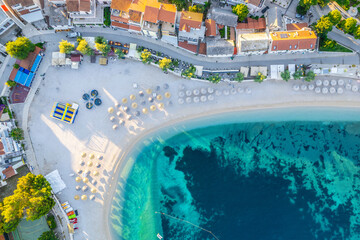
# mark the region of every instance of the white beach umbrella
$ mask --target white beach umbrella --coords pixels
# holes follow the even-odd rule
[[[201,102],[206,102],[207,98],[206,96],[201,96],[200,98]]]
[[[200,101],[199,97],[194,97],[193,99],[194,103],[198,103]]]
[[[344,88],[338,88],[337,91],[338,94],[342,94],[344,90],[342,89]]]
[[[151,111],[155,111],[156,110],[156,106],[155,105],[151,105],[150,108]]]
[[[113,113],[114,112],[114,108],[113,107],[109,107],[108,109],[108,113]]]
[[[244,91],[244,89],[240,87],[237,89],[238,93],[243,93]]]
[[[328,88],[324,87],[323,89],[322,87],[322,92],[323,94],[327,94],[329,92]]]
[[[139,91],[139,93],[138,93],[140,97],[143,97],[144,96],[144,92],[143,91]]]
[[[86,164],[85,163],[85,161],[84,160],[80,160],[79,164],[82,165]]]
[[[74,188],[78,191],[81,190],[81,186],[78,185]]]
[[[93,162],[92,161],[88,161],[87,165],[89,166],[87,167],[92,167],[93,166]]]
[[[184,99],[183,98],[179,98],[178,101],[179,104],[183,104],[184,103]]]
[[[82,169],[77,169],[77,173],[80,174],[82,173]]]
[[[191,90],[186,90],[186,96],[191,96],[192,93]]]
[[[126,122],[122,119],[119,120],[119,125],[122,125]]]
[[[329,86],[329,80],[324,80],[323,83],[324,86]]]
[[[121,116],[122,114],[121,110],[120,112],[119,110],[116,114],[117,116]]]
[[[95,157],[95,156],[92,152],[89,156],[90,159],[94,159]]]
[[[117,102],[116,101],[114,105],[116,108],[120,106],[121,105]]]
[[[229,95],[230,93],[228,89],[224,89],[226,90],[223,90],[224,95]]]
[[[320,93],[321,92],[321,88],[320,87],[316,87],[315,89],[315,93]]]
[[[87,200],[87,196],[86,195],[82,195],[81,198],[81,200],[85,200],[83,201]]]
[[[115,117],[113,116],[111,116],[110,119],[110,121],[114,121]]]
[[[97,192],[96,188],[91,188],[91,193],[96,193]]]
[[[170,98],[171,96],[170,92],[167,92],[163,95],[167,98]]]
[[[337,81],[334,79],[330,81],[331,86],[336,86],[337,85]]]
[[[159,109],[164,109],[164,103],[160,103],[158,106]]]
[[[99,163],[97,163],[96,166],[98,168],[102,165]]]
[[[85,158],[86,157],[86,153],[84,152],[82,152],[81,155],[82,158]]]
[[[129,120],[133,117],[131,115],[127,115],[126,118],[128,120]]]
[[[131,105],[132,108],[136,109],[138,106],[136,102],[133,102]]]
[[[182,91],[181,90],[178,94],[178,96],[182,98],[183,97],[185,96],[185,93]]]
[[[153,97],[149,97],[148,100],[151,104],[154,100],[154,98]]]
[[[329,90],[330,93],[332,94],[336,93],[336,91],[335,87],[330,87]]]
[[[88,183],[89,181],[90,180],[86,177],[85,176],[82,180],[84,183]]]
[[[200,91],[198,89],[194,89],[193,92],[194,95],[196,96],[200,94]]]
[[[145,115],[146,114],[148,113],[148,109],[147,108],[143,108],[142,111]]]
[[[76,183],[77,182],[81,182],[81,176],[80,178],[79,176],[75,178]]]
[[[82,187],[82,191],[84,191],[84,192],[88,189],[88,185],[87,187],[86,185]]]
[[[75,195],[74,198],[75,200],[79,200],[80,198],[80,196],[79,195]]]
[[[207,94],[207,90],[205,88],[201,88],[200,92],[202,93],[200,94]]]
[[[338,85],[341,86],[343,86],[345,82],[343,81],[345,80],[339,79],[338,81]]]
[[[245,92],[247,93],[245,94],[251,94],[252,92],[253,91],[249,88],[246,88]]]
[[[308,89],[312,91],[312,89],[313,91],[315,87],[314,84],[309,84]]]
[[[127,98],[122,98],[122,103],[125,104],[128,102]]]
[[[303,91],[307,90],[307,85],[303,84],[301,86],[301,90]]]
[[[161,101],[163,99],[162,95],[157,95],[156,99],[157,97],[157,100]]]
[[[346,90],[351,90],[352,89],[352,85],[348,83],[345,85]]]
[[[214,89],[210,87],[208,89],[208,93],[212,94],[214,91]]]
[[[89,198],[90,200],[94,200],[95,199],[95,195],[90,195]]]
[[[215,94],[218,96],[222,95],[222,91],[218,90],[216,90]]]
[[[98,176],[99,174],[100,173],[96,170],[93,171],[93,176]]]
[[[150,89],[146,89],[146,93],[149,94],[153,93],[152,92],[152,90]]]
[[[357,92],[358,90],[358,86],[357,85],[353,85],[351,89],[353,92]]]
[[[185,103],[189,103],[188,104],[192,102],[192,98],[191,97],[187,97],[185,101],[187,102]]]
[[[300,85],[295,84],[294,86],[293,84],[293,89],[294,91],[298,91],[300,87],[298,86]]]
[[[130,100],[134,101],[136,98],[137,97],[133,94],[131,94],[129,98],[130,98]]]
[[[321,86],[322,84],[322,80],[318,79],[317,81],[316,79],[316,83],[315,81],[316,86]]]
[[[230,89],[232,90],[230,91],[232,95],[235,95],[237,93],[236,89],[232,88],[234,89]]]
[[[213,101],[214,100],[214,96],[210,94],[209,96],[208,94],[208,100]]]
[[[96,185],[97,182],[96,179],[92,179],[91,183],[94,185]]]
[[[116,130],[118,127],[118,125],[114,124],[112,128],[114,129],[112,130]]]

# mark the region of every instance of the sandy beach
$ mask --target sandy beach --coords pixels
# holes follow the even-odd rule
[[[171,74],[165,74],[157,68],[129,60],[112,62],[107,66],[101,66],[84,62],[77,71],[66,68],[49,68],[39,90],[32,103],[29,113],[29,129],[38,165],[44,175],[57,169],[67,186],[61,193],[57,195],[60,201],[69,201],[73,208],[79,211],[78,225],[79,229],[75,232],[74,239],[111,239],[107,223],[111,199],[119,173],[126,162],[126,157],[136,143],[147,135],[162,128],[184,121],[209,115],[235,111],[243,111],[252,109],[276,108],[302,106],[317,106],[358,107],[360,102],[360,93],[345,90],[343,94],[317,94],[313,91],[293,91],[293,84],[303,84],[300,80],[287,82],[270,80],[260,84],[252,82],[212,84],[208,82],[194,81],[180,78]],[[77,102],[80,108],[74,124],[70,125],[49,117],[54,102],[69,103]],[[83,93],[89,93],[93,89],[98,90],[103,105],[90,110],[85,109],[85,103],[82,99]],[[76,183],[75,178],[79,169],[100,172],[99,176],[89,175],[90,183]],[[74,200],[74,195],[92,195],[90,188],[96,188],[95,200]],[[152,89],[153,93],[161,94],[162,99],[158,100],[155,95],[153,104],[147,99],[153,95],[146,93],[146,89]],[[116,103],[126,106],[131,110],[127,113],[118,109]],[[179,91],[185,93],[183,105],[178,102]],[[191,90],[191,103],[186,103],[186,90]],[[203,103],[200,99],[202,89],[208,91],[205,95],[207,98]],[[88,190],[84,192],[74,189],[78,186],[88,186]],[[108,114],[108,107],[114,107],[114,113]],[[137,98],[132,102],[129,98],[132,93]],[[130,106],[134,101],[139,106],[135,109]],[[195,96],[199,96],[199,103],[193,103]],[[154,112],[149,109],[151,105],[158,107]],[[165,92],[170,92],[171,98],[165,98]],[[142,108],[148,108],[148,114],[142,113]],[[91,152],[95,155],[95,159],[88,159]],[[128,103],[122,104],[122,98],[127,98]],[[158,109],[161,102],[165,105],[163,109]],[[139,96],[139,91],[144,91],[144,97]],[[133,116],[136,111],[140,112],[140,116]],[[357,81],[352,81],[351,85],[358,85]],[[136,90],[133,86],[134,82],[139,86]],[[87,154],[86,158],[81,157],[82,152]],[[209,93],[209,87],[213,89],[213,94]],[[79,164],[83,158],[86,164]],[[209,95],[213,95],[213,100],[209,100]],[[194,95],[196,89],[201,93]],[[122,118],[124,125],[118,123]],[[164,84],[168,84],[169,88],[165,89]],[[127,119],[128,115],[132,115],[131,119]],[[113,125],[117,125],[117,129],[113,129]],[[96,156],[102,156],[101,161]],[[92,161],[92,167],[87,163]],[[344,79],[347,84],[349,79]],[[93,185],[92,180],[97,180]],[[119,117],[117,111],[121,112]],[[110,121],[112,115],[114,120]],[[156,90],[158,85],[160,89]]]

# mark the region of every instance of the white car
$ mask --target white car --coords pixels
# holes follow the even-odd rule
[[[71,32],[67,33],[66,37],[70,38],[74,38],[81,37],[81,33],[77,32]]]

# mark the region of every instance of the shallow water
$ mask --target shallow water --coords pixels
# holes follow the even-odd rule
[[[285,239],[360,239],[360,179],[359,174],[360,126],[359,122],[313,122],[286,121],[282,122],[267,122],[226,124],[185,131],[166,139],[156,138],[146,140],[144,146],[139,147],[131,160],[135,163],[129,168],[127,178],[120,178],[118,187],[111,209],[110,223],[114,239],[156,239],[158,233],[166,239]]]

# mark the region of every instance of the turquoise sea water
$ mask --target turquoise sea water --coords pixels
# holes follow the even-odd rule
[[[199,119],[169,127],[147,137],[136,146],[120,176],[110,211],[110,223],[113,239],[157,239],[158,233],[166,239],[285,239],[360,239],[360,174],[359,170],[360,134],[360,114],[358,110],[320,109],[297,109],[268,110],[226,114]]]

